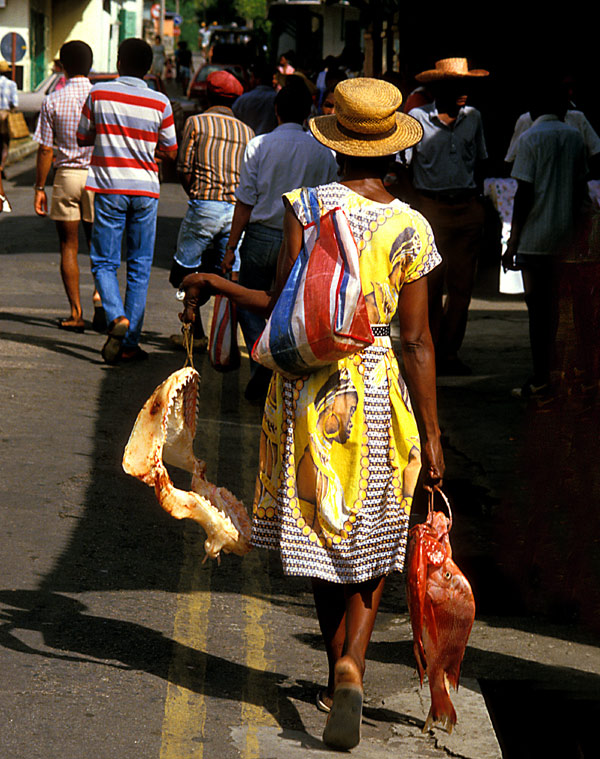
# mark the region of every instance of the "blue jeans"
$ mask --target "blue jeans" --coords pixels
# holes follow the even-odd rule
[[[128,318],[130,325],[123,341],[124,348],[132,348],[138,345],[143,322],[148,287],[154,251],[158,198],[151,197],[96,193],[94,202],[95,218],[92,230],[90,249],[91,266],[97,288],[100,294],[108,323],[123,315]],[[127,269],[125,305],[121,298],[117,273],[120,266],[122,239],[126,230],[126,255]]]
[[[275,279],[278,256],[283,237],[282,230],[267,227],[261,224],[256,223],[247,225],[244,238],[240,248],[240,254],[241,262],[239,276],[239,284],[250,289],[269,290]],[[238,318],[249,354],[266,325],[266,320],[254,313],[239,309]],[[256,364],[251,360],[252,373],[256,372]]]
[[[225,254],[233,217],[234,205],[224,201],[217,201],[190,199],[188,203],[188,208],[179,230],[177,242],[177,249],[174,259],[181,266],[191,270],[196,270],[201,267],[203,254],[212,243],[218,254],[218,263],[220,264]],[[238,272],[240,267],[239,253],[236,249],[233,271]]]

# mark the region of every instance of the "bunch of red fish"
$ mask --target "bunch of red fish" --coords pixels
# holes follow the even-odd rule
[[[451,732],[457,720],[456,712],[449,696],[448,684],[457,690],[461,665],[475,615],[475,602],[470,584],[453,560],[449,534],[452,524],[452,517],[449,504],[443,493],[450,517],[441,512],[433,512],[433,492],[430,497],[428,516],[426,521],[413,527],[410,531],[407,561],[407,597],[413,635],[413,647],[421,683],[426,673],[428,678],[432,704],[423,730],[427,730],[434,724],[440,724]]]

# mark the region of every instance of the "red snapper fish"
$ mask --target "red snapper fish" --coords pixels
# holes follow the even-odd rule
[[[448,509],[449,517],[441,512],[433,512],[433,493],[430,498],[427,520],[410,529],[407,557],[407,598],[413,634],[413,647],[421,684],[426,673],[431,695],[431,705],[423,731],[438,723],[451,733],[457,719],[456,712],[450,699],[448,685],[457,690],[461,664],[475,616],[475,602],[470,584],[453,560],[449,536],[452,520],[449,503],[442,493]]]

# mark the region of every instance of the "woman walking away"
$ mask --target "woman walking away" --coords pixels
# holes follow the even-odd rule
[[[370,347],[293,381],[276,373],[273,377],[265,406],[260,447],[260,465],[253,508],[253,546],[279,550],[285,574],[311,577],[317,614],[329,662],[328,684],[318,695],[317,706],[329,714],[322,739],[332,748],[349,749],[359,743],[366,653],[387,574],[403,570],[410,509],[420,471],[427,489],[440,485],[444,468],[436,406],[434,354],[428,324],[426,275],[441,261],[428,222],[418,213],[389,194],[382,183],[391,156],[421,139],[421,127],[410,117],[399,112],[401,93],[390,83],[365,77],[340,82],[334,92],[335,114],[311,119],[309,126],[317,140],[336,151],[344,168],[342,181],[314,188],[321,216],[337,206],[344,210],[359,251],[360,279],[375,340]],[[240,306],[267,315],[271,312],[303,244],[303,230],[309,222],[302,189],[285,194],[284,236],[274,292],[251,291],[213,274],[191,274],[182,282],[186,293],[182,321],[193,322],[200,302],[211,293],[223,293]],[[390,321],[398,313],[405,378],[401,374],[390,341]]]

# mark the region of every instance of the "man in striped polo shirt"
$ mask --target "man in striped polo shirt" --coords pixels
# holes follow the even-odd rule
[[[203,258],[208,246],[216,248],[219,268],[225,255],[236,201],[235,191],[239,182],[242,159],[247,144],[254,136],[254,131],[234,116],[231,106],[243,89],[238,80],[228,71],[216,71],[207,76],[207,96],[210,106],[204,113],[190,117],[186,123],[178,160],[178,169],[181,183],[189,198],[187,211],[180,227],[170,280],[177,288],[185,276],[199,270],[204,263]],[[194,337],[197,346],[202,349],[207,345],[201,321],[197,319],[194,325]],[[172,344],[178,347],[182,345],[182,335],[172,335],[170,339]],[[233,269],[239,271],[239,256]]]
[[[152,50],[144,40],[129,37],[119,45],[117,65],[119,76],[116,80],[95,85],[90,92],[83,109],[77,133],[79,145],[94,145],[86,187],[95,193],[95,218],[91,242],[92,271],[104,306],[108,323],[108,337],[101,352],[107,364],[126,363],[146,358],[147,354],[139,346],[155,242],[157,209],[160,191],[156,158],[174,158],[178,149],[171,106],[167,96],[151,90],[143,80],[152,63]],[[127,240],[127,281],[124,305],[120,294],[117,273],[121,258],[121,245],[124,232]]]

